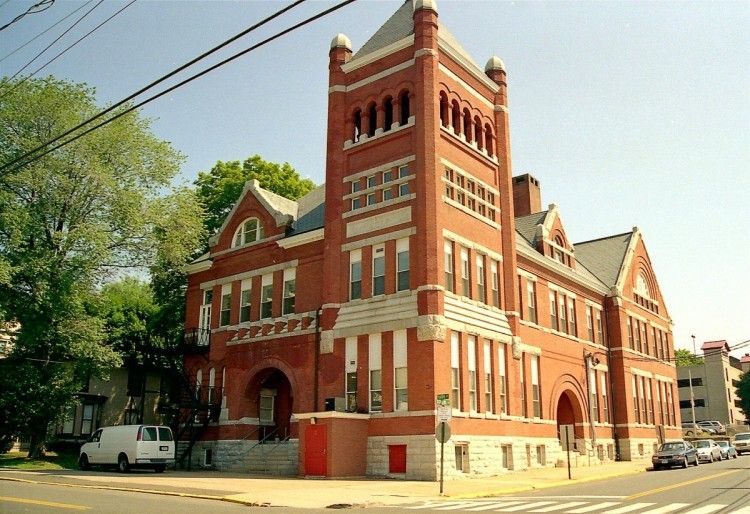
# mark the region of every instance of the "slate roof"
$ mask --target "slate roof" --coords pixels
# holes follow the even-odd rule
[[[543,211],[541,212],[535,213],[528,215],[515,218],[516,232],[522,236],[531,246],[535,246],[536,226],[545,222],[548,211]]]
[[[293,222],[289,235],[294,235],[324,227],[325,203],[325,183],[311,191],[297,201],[298,207],[297,219]]]
[[[593,240],[574,244],[576,260],[585,267],[602,282],[610,288],[616,285],[620,270],[633,233],[628,232]]]
[[[712,341],[704,342],[702,346],[701,345],[701,350],[724,349],[726,346],[728,350],[728,344],[726,340],[719,340],[717,341]]]

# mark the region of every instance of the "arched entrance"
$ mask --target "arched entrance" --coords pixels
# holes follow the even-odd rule
[[[556,412],[556,416],[558,433],[558,437],[563,441],[563,427],[569,425],[573,425],[574,436],[575,440],[580,440],[584,438],[583,428],[582,423],[584,422],[583,413],[580,402],[574,393],[570,390],[566,388],[561,394],[558,400]]]
[[[252,413],[259,419],[259,426],[258,435],[259,439],[270,438],[285,439],[290,436],[290,419],[293,409],[293,394],[291,384],[284,372],[277,368],[266,368],[256,373],[251,382],[248,392],[248,399],[250,403]]]

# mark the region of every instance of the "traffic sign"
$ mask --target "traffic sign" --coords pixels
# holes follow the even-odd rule
[[[450,421],[452,417],[452,407],[443,405],[438,405],[436,411],[436,415],[438,423],[446,422],[446,423]]]
[[[438,394],[436,397],[436,404],[439,406],[449,406],[450,404],[450,395],[446,393],[444,394]]]
[[[450,426],[445,422],[440,422],[436,427],[436,438],[438,442],[442,444],[450,440],[451,435]]]

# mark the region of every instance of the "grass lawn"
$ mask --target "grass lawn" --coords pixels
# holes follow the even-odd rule
[[[46,456],[39,459],[28,459],[25,452],[9,452],[4,454],[0,454],[0,467],[10,468],[22,470],[46,470],[77,469],[77,454],[71,453],[57,453],[49,451]]]

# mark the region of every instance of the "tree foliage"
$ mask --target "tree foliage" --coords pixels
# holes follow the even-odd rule
[[[169,190],[173,178],[178,171],[182,156],[150,132],[149,120],[133,112],[71,144],[25,166],[0,169],[0,314],[21,323],[13,351],[0,369],[0,434],[32,434],[32,455],[44,439],[48,425],[59,417],[64,407],[90,376],[102,376],[121,362],[119,354],[107,342],[104,324],[94,308],[96,289],[126,268],[146,268],[158,260],[179,268],[199,245],[203,235],[201,209],[190,190]],[[48,77],[24,82],[2,79],[0,92],[18,86],[12,93],[0,98],[0,163],[5,163],[52,138],[98,112],[93,88]]]
[[[702,365],[704,362],[703,358],[698,356],[694,354],[688,350],[684,349],[675,349],[675,358],[676,366],[681,367],[686,367]]]
[[[741,409],[745,415],[745,419],[750,423],[750,370],[747,370],[740,375],[738,384],[736,388],[736,393],[739,399]]]
[[[242,163],[238,161],[217,162],[209,172],[200,172],[195,183],[197,194],[206,210],[205,226],[209,234],[215,232],[221,225],[235,203],[239,198],[246,182],[252,179],[258,180],[261,187],[291,200],[295,200],[303,196],[313,189],[315,185],[310,179],[301,178],[297,171],[288,163],[279,164],[263,160],[258,154],[245,159]]]

